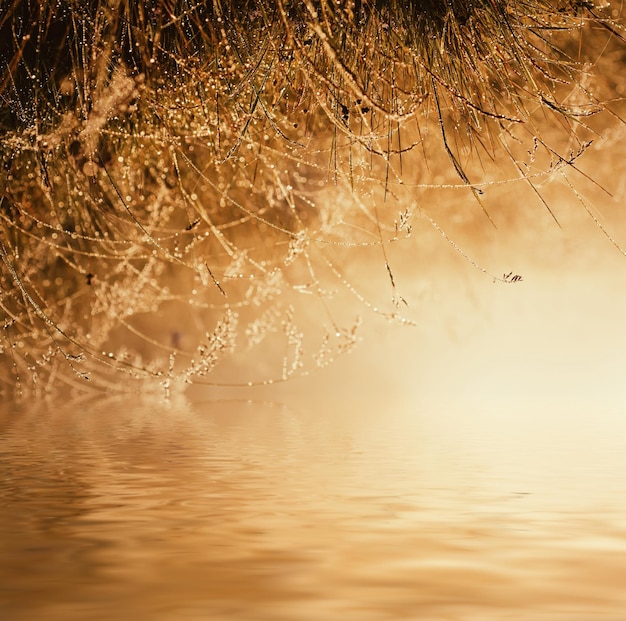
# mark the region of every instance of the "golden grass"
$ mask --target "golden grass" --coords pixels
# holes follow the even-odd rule
[[[422,208],[420,193],[454,186],[464,194],[462,217],[497,223],[483,196],[489,184],[518,178],[529,186],[551,218],[558,220],[536,181],[575,165],[590,143],[596,114],[618,114],[610,100],[618,84],[598,78],[600,57],[619,67],[624,53],[622,11],[585,2],[529,0],[488,0],[435,2],[207,1],[45,0],[12,0],[0,20],[1,95],[0,312],[0,377],[5,391],[47,391],[65,383],[78,390],[85,382],[105,389],[116,385],[119,373],[166,387],[194,382],[224,383],[218,368],[239,351],[260,361],[249,375],[235,371],[241,384],[282,380],[327,364],[358,341],[358,312],[345,312],[345,298],[395,321],[405,300],[397,290],[387,251],[389,242],[412,235],[411,216],[421,212],[437,228],[444,210]],[[352,251],[378,247],[390,287],[389,309],[375,308],[342,273]],[[307,333],[307,313],[315,317],[315,338]],[[515,283],[517,274],[505,274],[499,279]]]

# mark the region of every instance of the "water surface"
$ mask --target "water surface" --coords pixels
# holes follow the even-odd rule
[[[123,399],[2,406],[0,472],[0,617],[8,621],[113,619],[370,620],[396,619],[443,620],[623,621],[626,611],[626,426],[619,411],[606,408],[534,408],[525,403],[479,407],[372,403],[371,412],[329,399],[306,404],[283,402],[156,400]]]

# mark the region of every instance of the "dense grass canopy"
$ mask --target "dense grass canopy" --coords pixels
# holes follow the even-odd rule
[[[536,179],[572,165],[588,147],[593,117],[599,113],[618,115],[610,97],[620,95],[616,75],[603,77],[601,88],[589,88],[601,56],[619,64],[623,59],[622,9],[569,0],[382,1],[194,0],[8,0],[0,13],[0,192],[0,321],[0,376],[4,390],[47,390],[62,382],[108,386],[119,373],[162,383],[215,382],[219,364],[240,352],[257,361],[242,383],[282,380],[329,362],[356,343],[360,318],[346,318],[344,295],[374,313],[399,321],[402,303],[385,250],[389,242],[411,235],[411,216],[419,213],[440,229],[440,212],[422,207],[419,190],[454,186],[464,192],[463,217],[497,223],[484,197],[487,180],[499,178],[503,156],[507,175],[529,185],[553,220],[558,220],[536,186]],[[350,251],[379,246],[390,289],[388,310],[369,302],[342,273]],[[310,313],[316,318],[316,337],[309,336],[298,319]]]

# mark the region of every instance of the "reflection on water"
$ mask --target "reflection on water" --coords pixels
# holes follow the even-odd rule
[[[343,407],[295,406],[269,402],[189,402],[182,400],[169,403],[106,401],[67,405],[2,406],[0,474],[0,618],[10,621],[135,619],[356,620],[402,619],[482,621],[511,620],[623,621],[626,608],[626,450],[626,425],[615,411],[558,409],[537,413],[524,406],[503,408],[440,407],[437,411],[406,403],[359,413]]]

